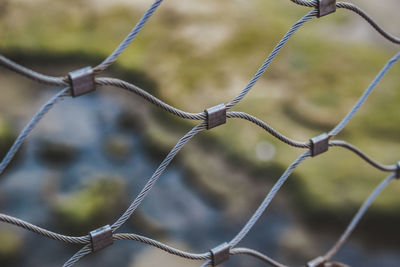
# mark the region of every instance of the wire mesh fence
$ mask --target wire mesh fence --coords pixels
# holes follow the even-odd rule
[[[119,79],[106,77],[96,77],[111,66],[132,42],[164,0],[156,0],[150,7],[128,35],[112,53],[105,60],[95,67],[89,67],[72,72],[65,76],[55,77],[45,75],[24,67],[1,55],[0,60],[1,65],[15,72],[39,83],[61,87],[60,91],[44,105],[39,110],[21,132],[0,164],[0,176],[12,160],[19,149],[38,123],[53,106],[66,97],[77,97],[90,92],[101,86],[115,86],[133,93],[167,112],[184,119],[200,121],[201,122],[181,138],[161,163],[131,204],[116,222],[95,230],[84,236],[68,236],[53,232],[11,216],[0,213],[0,221],[17,226],[51,239],[71,244],[79,244],[83,246],[78,252],[65,262],[64,267],[72,266],[83,257],[91,253],[105,248],[120,240],[130,240],[140,242],[157,248],[173,255],[190,260],[203,261],[203,266],[211,265],[216,266],[228,260],[232,255],[245,254],[259,259],[270,265],[279,267],[286,266],[255,250],[238,246],[264,213],[275,196],[288,179],[298,165],[305,161],[328,151],[332,147],[339,147],[349,150],[372,166],[381,171],[389,173],[388,177],[379,184],[359,209],[344,232],[328,252],[309,261],[306,266],[310,267],[325,266],[347,266],[331,260],[343,245],[376,198],[388,185],[392,180],[400,178],[400,163],[385,165],[378,162],[355,146],[345,141],[334,139],[345,127],[366,101],[370,94],[400,57],[400,52],[389,60],[345,117],[329,133],[323,133],[306,141],[293,140],[282,134],[260,119],[245,112],[230,111],[244,98],[266,71],[271,63],[294,34],[299,29],[310,20],[327,15],[334,12],[338,9],[346,9],[360,16],[388,41],[399,44],[400,39],[386,32],[365,12],[353,4],[331,0],[314,0],[310,1],[296,0],[291,0],[294,4],[314,8],[292,26],[262,64],[256,73],[235,98],[228,102],[206,109],[202,112],[190,113],[174,107],[166,103],[135,85]],[[306,150],[286,170],[274,185],[251,217],[238,233],[231,240],[217,246],[203,253],[192,253],[181,250],[147,237],[131,233],[119,233],[118,231],[134,213],[181,148],[200,132],[225,124],[229,120],[234,118],[245,120],[258,126],[274,137],[290,146]]]

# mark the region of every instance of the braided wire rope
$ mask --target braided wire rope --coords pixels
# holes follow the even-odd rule
[[[394,178],[395,180],[395,175],[392,174],[382,181],[362,205],[356,214],[351,221],[351,222],[346,229],[339,239],[335,244],[323,257],[325,261],[330,260],[338,251],[344,244],[356,227],[368,209],[372,204],[375,200],[387,186]]]
[[[190,253],[172,247],[147,237],[131,233],[115,233],[119,228],[129,219],[150,191],[174,157],[181,150],[184,145],[196,135],[207,128],[207,112],[192,113],[183,111],[168,104],[135,85],[119,79],[111,78],[95,78],[95,83],[99,86],[112,86],[122,88],[139,96],[162,109],[183,119],[198,120],[203,121],[182,137],[161,163],[142,190],[123,214],[111,227],[113,241],[130,240],[140,242],[155,247],[173,255],[192,260],[206,260],[203,267],[212,263],[212,253],[208,252],[199,254]],[[296,159],[280,177],[253,214],[236,236],[229,243],[229,255],[245,254],[257,258],[273,266],[284,267],[286,266],[255,250],[248,248],[235,248],[249,232],[265,211],[275,196],[298,165],[312,155],[310,150],[313,145],[309,142],[301,142],[290,139],[273,128],[258,118],[244,112],[226,112],[226,119],[242,119],[257,125],[279,140],[291,146],[308,150]],[[34,81],[47,85],[60,86],[65,87],[43,105],[21,132],[0,164],[0,175],[2,174],[28,136],[48,111],[59,101],[71,94],[69,77],[55,77],[42,74],[18,64],[0,54],[0,64],[13,71]],[[399,164],[385,165],[377,162],[353,145],[341,140],[329,140],[329,147],[339,147],[349,150],[372,166],[384,172],[393,172],[387,178],[380,183],[359,209],[343,234],[330,250],[321,259],[321,263],[326,263],[334,256],[347,240],[366,212],[375,200],[393,179],[398,178]],[[93,252],[92,241],[90,235],[78,237],[62,235],[42,228],[14,217],[0,213],[0,221],[20,227],[43,236],[59,241],[72,244],[80,244],[85,245],[62,266],[67,267],[72,266],[83,257]],[[231,109],[243,99],[267,70],[269,66],[296,31],[311,19],[317,16],[317,9],[313,9],[291,27],[272,51],[249,82],[232,101],[226,104],[227,110]],[[160,5],[163,0],[155,0],[132,30],[114,51],[102,62],[93,69],[95,74],[99,74],[113,64],[123,52],[132,42]],[[329,138],[336,136],[349,122],[365,102],[370,94],[390,69],[400,59],[400,52],[390,59],[346,116],[329,133]],[[337,2],[336,7],[350,10],[361,16],[377,31],[386,39],[396,44],[400,44],[400,39],[386,32],[366,13],[354,4],[343,2]],[[318,8],[319,1],[290,0],[294,3],[302,6]]]
[[[0,163],[0,175],[2,174],[8,165],[12,160],[15,156],[19,149],[32,131],[43,117],[44,117],[46,113],[50,111],[58,101],[62,100],[65,97],[70,95],[69,86],[63,89],[53,97],[44,105],[39,110],[21,132],[9,150],[6,155]]]

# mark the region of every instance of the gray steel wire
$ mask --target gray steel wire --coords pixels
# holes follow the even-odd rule
[[[135,234],[122,233],[120,234],[113,234],[113,240],[116,241],[126,240],[137,241],[146,244],[150,245],[166,252],[172,255],[178,256],[186,259],[193,260],[202,260],[209,259],[211,256],[210,252],[200,254],[190,253],[177,249],[165,244],[150,238]],[[86,245],[69,259],[62,267],[68,267],[72,266],[79,260],[88,254],[92,253],[91,244],[86,243]]]
[[[400,44],[400,38],[397,37],[391,34],[386,31],[380,26],[377,24],[373,18],[360,8],[352,3],[346,2],[337,2],[336,5],[337,8],[341,8],[349,10],[357,14],[363,18],[366,21],[380,34],[386,39],[396,44]],[[296,4],[308,7],[313,7],[317,8],[319,4],[318,0],[304,1],[306,0],[289,0],[292,2]]]
[[[7,215],[0,213],[0,221],[3,222],[17,226],[38,234],[55,240],[73,244],[86,244],[91,241],[89,236],[87,236],[75,237],[63,235],[47,230],[27,222],[17,218]]]
[[[291,146],[299,148],[310,148],[310,142],[301,142],[293,140],[285,136],[274,129],[266,123],[255,117],[251,115],[244,112],[227,112],[227,118],[238,118],[246,120],[251,122],[257,125],[265,130],[273,136],[283,142]]]
[[[54,105],[64,97],[70,95],[70,91],[69,86],[63,89],[53,97],[44,105],[39,110],[21,132],[9,150],[6,155],[0,163],[0,176],[12,160],[28,136],[32,131],[35,127],[45,115]]]
[[[373,18],[360,8],[355,5],[351,3],[345,2],[339,2],[335,5],[339,8],[342,8],[347,9],[354,12],[359,15],[363,18],[379,33],[386,39],[396,44],[400,44],[400,38],[397,37],[387,32],[375,22]]]
[[[289,0],[296,4],[308,7],[317,7],[318,5],[318,0],[309,0],[311,1],[303,0]]]
[[[369,208],[375,200],[380,194],[395,177],[396,175],[392,174],[383,180],[367,199],[360,208],[345,231],[341,236],[335,244],[323,257],[326,261],[331,259],[339,250],[344,244],[347,240]]]
[[[316,16],[317,12],[313,10],[306,15],[293,25],[280,41],[267,58],[250,81],[235,98],[226,105],[227,109],[230,109],[240,102],[253,87],[262,76],[265,72],[271,63],[279,53],[296,31],[308,21]]]
[[[104,71],[107,68],[115,62],[119,56],[131,43],[150,18],[154,13],[158,7],[163,1],[164,0],[156,0],[144,14],[142,18],[140,20],[131,31],[128,35],[112,53],[101,63],[97,66],[92,69],[97,73]]]
[[[134,85],[122,80],[113,78],[97,78],[95,82],[99,85],[108,85],[115,86],[120,88],[125,89],[138,95],[144,98],[144,99],[168,112],[185,119],[198,120],[204,120],[207,118],[205,112],[199,113],[189,113],[173,107],[150,94],[144,90],[135,85]]]
[[[334,136],[338,134],[348,123],[365,102],[374,89],[379,83],[385,75],[391,68],[400,58],[400,52],[390,59],[384,67],[375,78],[354,106],[341,122],[332,130],[329,133],[330,136]]]
[[[158,179],[172,160],[185,144],[198,133],[206,129],[206,124],[207,123],[203,122],[196,126],[183,137],[179,141],[162,162],[152,176],[148,181],[145,186],[136,198],[125,212],[111,227],[114,232],[126,222],[143,200],[147,195]]]
[[[60,77],[55,77],[42,74],[39,73],[25,67],[7,58],[0,54],[0,64],[12,71],[13,71],[34,81],[44,84],[48,85],[65,86],[69,85],[68,82],[64,81],[64,78]]]
[[[142,190],[124,213],[111,227],[113,232],[117,230],[126,222],[148,194],[158,179],[175,156],[188,141],[192,138],[198,133],[206,129],[206,124],[207,123],[203,122],[196,126],[191,130],[183,137],[181,138],[175,146],[169,153],[148,181]],[[76,254],[68,261],[66,262],[64,266],[71,266],[78,260],[84,256],[90,254],[86,246]]]
[[[158,248],[171,254],[192,260],[208,260],[203,266],[211,263],[211,253],[194,254],[177,249],[150,238],[134,234],[123,234],[115,233],[129,218],[147,195],[168,165],[184,145],[198,133],[206,129],[207,116],[205,112],[197,113],[186,112],[171,106],[140,88],[122,80],[111,78],[96,78],[97,86],[110,85],[125,89],[138,95],[153,104],[175,115],[185,119],[200,120],[205,121],[196,126],[183,137],[179,141],[163,161],[141,191],[122,216],[112,225],[113,237],[114,241],[125,240],[131,240],[141,242]],[[281,267],[286,267],[259,252],[248,248],[234,248],[249,232],[269,205],[272,200],[294,170],[301,162],[311,155],[310,149],[299,157],[288,168],[275,184],[252,216],[237,235],[229,242],[230,254],[246,254],[258,258],[271,265]],[[398,171],[398,165],[386,165],[378,163],[354,146],[344,141],[336,140],[331,140],[328,145],[345,148],[353,152],[374,167],[382,171],[393,173],[378,186],[362,206],[336,244],[324,255],[324,260],[328,261],[340,248],[348,238],[370,206],[376,198],[396,175]],[[68,243],[86,245],[76,253],[65,263],[64,267],[73,266],[78,260],[92,252],[91,239],[89,235],[78,237],[62,235],[42,228],[17,218],[0,213],[0,221],[14,225],[52,239]],[[270,64],[292,36],[306,22],[317,15],[318,10],[314,9],[292,26],[273,50],[244,89],[230,102],[226,105],[229,110],[243,99],[265,72]],[[7,154],[0,164],[0,174],[3,172],[29,134],[45,114],[60,100],[66,96],[70,96],[70,89],[67,87],[62,90],[42,107],[20,134]],[[97,75],[114,63],[122,52],[127,48],[162,2],[162,0],[156,0],[145,13],[141,19],[113,53],[100,64],[93,69]],[[69,86],[70,80],[66,77],[54,77],[38,73],[0,55],[0,64],[13,71],[35,81],[48,85],[62,86]],[[347,124],[364,103],[373,90],[387,72],[400,58],[399,52],[385,66],[364,93],[359,100],[342,121],[329,133],[330,137],[337,135]],[[283,135],[261,120],[249,114],[242,112],[227,112],[227,118],[238,118],[246,120],[259,126],[278,139],[293,147],[311,149],[310,142],[301,142],[295,141]],[[352,3],[338,2],[335,6],[353,11],[362,17],[385,38],[394,43],[400,43],[400,39],[386,32],[367,14]],[[297,4],[309,7],[318,7],[318,1],[290,0]]]
[[[342,147],[347,149],[353,152],[364,160],[372,166],[382,171],[389,172],[394,172],[398,169],[397,168],[396,164],[389,165],[385,165],[378,162],[369,157],[369,156],[353,145],[341,140],[334,140],[329,142],[330,147],[331,146]]]
[[[260,252],[253,249],[245,248],[240,247],[242,248],[234,248],[230,249],[230,255],[236,255],[243,254],[251,256],[255,258],[257,258],[265,263],[275,267],[288,267],[276,261],[264,254]],[[212,261],[213,260],[209,259],[201,265],[201,267],[212,266]]]
[[[267,256],[260,252],[256,250],[247,248],[234,248],[230,250],[230,254],[232,255],[236,255],[243,254],[249,255],[259,259],[268,264],[275,267],[287,267],[287,266],[280,263]]]
[[[306,151],[293,162],[284,173],[278,180],[267,195],[263,201],[246,224],[241,230],[229,243],[230,247],[235,247],[247,234],[258,220],[264,212],[268,206],[279,190],[298,165],[307,158],[311,156],[310,151]]]
[[[75,263],[85,256],[91,253],[92,252],[92,248],[91,244],[87,244],[89,245],[86,245],[71,257],[68,261],[63,264],[63,267],[70,267],[74,265]]]
[[[210,259],[211,257],[211,253],[209,252],[204,253],[200,254],[189,253],[172,247],[155,240],[140,235],[134,234],[129,234],[125,233],[123,234],[115,234],[114,236],[114,240],[128,240],[139,241],[139,242],[147,244],[160,249],[173,255],[192,260],[203,260]]]
[[[252,216],[245,225],[240,231],[229,243],[230,249],[230,253],[233,253],[235,250],[235,246],[245,237],[265,211],[277,193],[297,166],[303,161],[312,155],[309,150],[298,157],[288,168],[278,180],[274,185]],[[251,255],[263,260],[274,266],[282,267],[283,266],[271,259],[267,256],[258,252],[247,249],[238,250],[243,252],[246,250],[248,255]],[[208,266],[212,264],[211,260],[207,260],[202,266]]]

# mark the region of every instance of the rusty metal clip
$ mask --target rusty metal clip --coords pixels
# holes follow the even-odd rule
[[[108,225],[102,227],[90,232],[91,239],[92,245],[92,251],[95,252],[105,248],[113,244],[113,233],[111,227]]]
[[[94,78],[94,73],[92,68],[90,67],[87,67],[80,69],[70,72],[68,76],[70,80],[72,89],[72,93],[73,97],[77,97],[88,93],[95,90],[96,88]]]
[[[318,3],[318,15],[317,15],[319,18],[335,12],[336,10],[336,0],[319,0]]]
[[[207,128],[208,130],[214,128],[218,126],[226,123],[226,108],[225,104],[222,104],[215,106],[205,110],[205,111],[207,115]]]
[[[222,244],[212,249],[211,248],[212,261],[212,265],[215,266],[227,261],[229,259],[230,253],[230,247],[228,243],[226,242]]]
[[[326,133],[324,133],[320,135],[310,139],[311,145],[311,156],[314,157],[327,151],[328,151],[329,147],[329,140],[330,136]]]

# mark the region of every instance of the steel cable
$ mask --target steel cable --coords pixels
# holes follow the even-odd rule
[[[253,87],[256,83],[262,76],[265,72],[271,63],[279,53],[296,31],[308,21],[316,16],[317,12],[313,10],[306,15],[293,25],[280,41],[267,58],[250,81],[242,91],[230,102],[225,106],[230,109],[240,102]]]
[[[58,234],[54,232],[47,230],[32,224],[17,218],[8,215],[2,214],[0,212],[0,221],[3,222],[24,228],[25,229],[38,234],[55,240],[73,244],[86,244],[91,241],[89,236],[74,237]]]
[[[162,162],[150,179],[148,181],[145,186],[136,198],[125,212],[112,226],[113,233],[114,232],[125,223],[140,204],[147,195],[158,179],[169,164],[175,156],[188,141],[192,138],[198,133],[206,129],[206,123],[204,122],[196,126],[183,137],[179,141]]]
[[[63,89],[52,98],[44,105],[40,109],[31,120],[25,127],[14,142],[12,146],[9,150],[6,155],[3,159],[0,164],[0,176],[15,156],[21,146],[28,136],[39,122],[50,109],[59,101],[64,97],[70,95],[69,89],[68,87]]]
[[[367,211],[368,209],[379,195],[396,176],[392,174],[383,180],[362,205],[343,234],[335,244],[323,257],[325,261],[330,260],[338,251],[344,244]]]
[[[140,235],[132,234],[115,234],[114,236],[114,240],[128,240],[139,241],[139,242],[147,244],[160,249],[173,255],[192,260],[205,260],[210,258],[211,256],[210,252],[199,254],[189,253],[172,247],[155,240]]]
[[[234,247],[244,238],[254,225],[264,212],[268,206],[279,190],[298,165],[307,158],[311,156],[310,151],[306,151],[293,162],[284,173],[278,180],[267,195],[263,201],[246,224],[241,230],[229,243],[230,247]]]
[[[189,113],[173,107],[150,94],[144,90],[135,85],[134,85],[122,80],[113,78],[96,78],[96,83],[99,85],[108,85],[115,86],[120,88],[125,89],[138,95],[142,97],[151,103],[163,109],[168,112],[185,119],[200,120],[205,120],[206,116],[205,112],[199,113]]]
[[[16,63],[0,54],[0,64],[12,71],[13,71],[34,81],[44,84],[48,85],[65,86],[69,85],[70,84],[63,79],[65,78],[59,77],[55,77],[42,74],[36,72],[23,66]]]
[[[337,2],[336,5],[337,8],[341,8],[349,10],[359,15],[376,30],[382,36],[386,39],[396,44],[400,44],[400,38],[397,37],[387,32],[381,27],[377,24],[373,18],[360,8],[352,3],[346,2]],[[312,7],[317,8],[319,4],[318,0],[304,1],[306,0],[289,0],[292,2],[296,4],[308,7]]]
[[[355,146],[344,141],[338,140],[334,140],[329,142],[329,145],[332,146],[342,147],[347,149],[355,153],[355,154],[359,156],[372,166],[382,171],[387,172],[393,172],[397,170],[397,168],[396,164],[390,165],[386,165],[379,163],[372,159],[367,155]]]
[[[177,256],[192,260],[207,260],[203,267],[211,262],[211,253],[194,254],[177,249],[150,238],[134,234],[123,234],[115,233],[130,217],[148,194],[161,175],[175,156],[186,143],[198,133],[207,128],[207,116],[205,112],[195,113],[186,112],[167,104],[139,87],[122,80],[111,78],[96,78],[96,84],[100,86],[108,85],[118,87],[133,92],[151,103],[181,118],[195,120],[202,120],[203,122],[196,126],[183,137],[178,142],[163,161],[141,191],[121,217],[111,226],[114,240],[132,240],[150,245]],[[309,149],[295,160],[288,168],[271,189],[254,213],[237,235],[229,242],[230,254],[246,254],[259,259],[274,266],[286,267],[261,253],[247,248],[234,248],[245,237],[265,211],[272,200],[294,170],[303,161],[312,154]],[[387,172],[394,172],[379,185],[363,204],[352,220],[346,230],[333,247],[322,257],[326,261],[333,257],[348,238],[375,199],[399,172],[399,165],[386,165],[378,163],[354,146],[344,141],[336,140],[330,140],[329,146],[341,147],[350,150],[375,168]],[[0,221],[20,227],[49,238],[67,243],[80,244],[86,245],[71,257],[63,266],[70,267],[83,257],[92,252],[92,241],[90,235],[78,237],[68,236],[55,233],[11,216],[0,213]],[[317,15],[318,10],[314,9],[292,26],[273,50],[244,89],[230,102],[226,106],[228,110],[240,102],[263,75],[271,63],[293,35],[302,25]],[[63,89],[43,106],[22,131],[0,164],[0,174],[2,174],[19,149],[26,138],[47,112],[60,100],[66,96],[70,96],[70,89],[68,87]],[[101,63],[93,69],[97,75],[113,64],[124,50],[128,47],[162,2],[162,0],[156,0],[150,7],[128,35],[112,53]],[[16,63],[0,54],[0,64],[13,71],[30,79],[47,85],[64,86],[69,86],[70,80],[66,77],[55,77],[41,74]],[[383,77],[400,58],[400,52],[385,65],[354,106],[341,122],[329,133],[330,138],[337,135],[354,116]],[[243,119],[255,124],[260,127],[279,140],[293,147],[311,149],[311,142],[298,142],[283,135],[261,120],[244,112],[227,112],[226,117]],[[385,38],[394,43],[400,43],[400,39],[384,31],[371,17],[358,7],[350,3],[338,2],[335,6],[353,11],[363,18]],[[318,7],[318,1],[290,0],[297,4],[309,7]]]
[[[273,136],[283,142],[291,146],[299,148],[310,148],[310,143],[308,142],[301,142],[293,140],[287,137],[280,133],[264,122],[257,118],[249,114],[242,112],[228,112],[227,114],[227,118],[238,118],[246,120],[251,122],[257,125],[265,130]]]
[[[329,134],[330,136],[334,136],[338,134],[348,123],[365,102],[370,94],[379,83],[385,75],[391,68],[400,58],[400,52],[399,52],[391,59],[390,59],[384,67],[375,78],[366,90],[362,95],[354,106],[341,122],[332,130],[331,130]]]
[[[102,62],[97,66],[92,69],[97,73],[99,73],[103,71],[115,62],[119,56],[131,43],[150,18],[154,13],[158,7],[163,1],[164,0],[156,0],[144,14],[140,20],[131,31],[128,35],[112,53]]]
[[[259,259],[268,264],[275,267],[288,267],[285,265],[281,264],[260,252],[253,249],[245,248],[234,248],[230,250],[231,255],[235,255],[244,254],[252,256]]]

